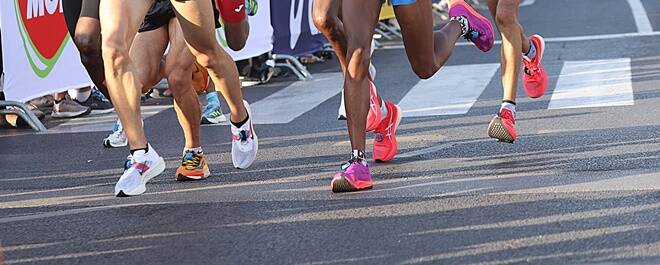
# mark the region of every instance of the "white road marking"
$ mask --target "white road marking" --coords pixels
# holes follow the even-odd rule
[[[261,100],[250,105],[253,113],[253,122],[257,124],[283,124],[288,123],[319,105],[334,96],[340,93],[343,87],[342,82],[343,78],[341,73],[324,73],[320,74],[315,74],[313,81],[295,82],[287,87],[276,92]]]
[[[652,27],[646,11],[641,0],[627,0],[628,3],[632,11],[633,16],[638,32],[643,33],[649,33],[654,31]]]
[[[404,117],[412,117],[446,115],[463,114],[467,113],[489,83],[499,67],[499,63],[491,64],[477,64],[454,66],[445,66],[432,77],[426,80],[422,80],[411,89],[401,101],[398,105],[402,108]]]
[[[618,59],[613,59],[582,61],[565,61],[563,67],[548,107],[550,109],[582,108],[589,107],[618,106],[634,105],[634,101],[631,77],[631,62],[630,58],[620,58]]]

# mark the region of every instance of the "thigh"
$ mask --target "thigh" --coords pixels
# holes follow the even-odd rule
[[[412,4],[394,6],[396,18],[401,28],[406,53],[411,61],[434,60],[435,49],[431,0],[419,0]]]
[[[344,27],[346,33],[349,49],[354,48],[358,45],[362,48],[366,47],[370,49],[375,27],[378,22],[382,1],[378,0],[370,0],[356,1],[350,0],[343,2],[343,7],[342,11]]]
[[[130,56],[134,66],[136,66],[135,71],[135,78],[145,86],[149,87],[160,81],[160,73],[161,61],[168,44],[168,33],[167,26],[152,30],[138,33],[135,37],[130,50]]]
[[[174,8],[185,39],[190,48],[198,52],[206,52],[216,49],[220,49],[215,37],[215,25],[212,12],[211,2],[207,0],[172,0],[172,4]]]
[[[169,32],[169,40],[170,46],[167,57],[165,65],[165,71],[166,75],[168,75],[175,70],[183,70],[187,69],[191,71],[194,63],[195,59],[190,51],[187,46],[179,23],[176,19],[172,19],[169,24],[168,30]]]
[[[82,0],[82,6],[80,14],[80,17],[87,17],[99,20],[99,12],[100,0]]]
[[[63,0],[62,5],[66,24],[71,38],[75,37],[76,26],[81,13],[82,5],[82,0]]]
[[[101,0],[100,4],[99,13],[103,43],[104,46],[111,46],[114,48],[130,49],[133,40],[143,19],[149,8],[152,2],[151,0]]]

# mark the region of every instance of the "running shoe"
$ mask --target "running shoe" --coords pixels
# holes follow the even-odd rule
[[[458,20],[463,27],[463,36],[468,40],[474,43],[477,48],[484,52],[490,51],[494,44],[494,32],[493,27],[489,20],[484,17],[463,0],[452,0],[450,4],[449,15],[452,20]]]
[[[144,150],[138,150],[133,153],[130,167],[126,170],[115,185],[115,196],[119,197],[123,197],[139,195],[146,191],[146,184],[149,180],[163,172],[165,168],[165,160],[157,154],[153,147],[149,146],[149,152],[145,152]]]
[[[516,140],[517,136],[515,126],[515,116],[513,112],[509,109],[503,108],[498,115],[497,115],[490,121],[487,132],[490,138],[494,138],[501,142],[512,143]]]
[[[245,0],[246,12],[248,16],[253,16],[257,14],[258,8],[258,2],[255,0]]]
[[[207,178],[210,174],[210,171],[206,162],[205,161],[203,152],[196,152],[192,150],[186,150],[182,156],[182,163],[178,168],[176,172],[176,181],[199,180]]]
[[[378,99],[377,92],[375,85],[372,81],[369,81],[370,97],[370,107],[367,116],[366,130],[367,132],[375,130],[380,124],[382,119],[381,104],[380,100]]]
[[[336,193],[357,191],[366,189],[370,189],[374,186],[368,165],[360,159],[353,159],[347,164],[342,167],[342,171],[335,174],[331,182],[332,191]]]
[[[545,46],[544,39],[539,35],[533,35],[529,38],[536,50],[536,56],[530,59],[523,55],[523,88],[529,98],[537,98],[543,96],[547,87],[547,74],[542,64],[542,62]]]
[[[109,148],[114,148],[127,146],[128,142],[121,123],[119,119],[117,119],[117,120],[113,126],[112,131],[103,141],[103,143],[104,147]]]
[[[244,105],[249,116],[248,121],[239,128],[230,122],[231,126],[232,140],[232,161],[235,168],[242,169],[246,169],[254,162],[258,149],[258,138],[254,130],[252,120],[252,114],[248,102],[244,100]]]
[[[388,110],[388,114],[374,131],[376,134],[373,144],[373,160],[382,162],[391,161],[397,153],[398,147],[398,143],[396,137],[396,132],[402,118],[401,115],[401,111],[400,107],[387,100],[385,104]]]
[[[196,62],[193,64],[195,65],[195,69],[193,71],[192,76],[192,80],[193,86],[196,92],[198,93],[202,93],[206,92],[206,90],[209,84],[209,75],[207,70],[198,63]]]
[[[89,114],[91,112],[91,108],[87,107],[88,106],[83,106],[75,101],[68,98],[66,98],[60,102],[54,104],[52,112],[50,117],[57,118],[71,118],[78,117]]]
[[[206,105],[202,114],[202,118],[201,123],[204,124],[215,124],[224,123],[228,121],[222,112],[219,101],[208,101],[207,105]]]
[[[114,110],[113,106],[110,102],[96,87],[92,87],[90,95],[86,101],[81,102],[74,100],[81,105],[89,107],[91,110],[91,114],[106,114],[111,112]]]

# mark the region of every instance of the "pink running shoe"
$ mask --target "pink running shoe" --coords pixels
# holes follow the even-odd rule
[[[373,185],[372,179],[368,165],[364,162],[360,160],[352,160],[342,172],[338,172],[333,178],[331,182],[331,187],[333,192],[337,193],[344,192],[350,192],[362,190],[367,189],[371,189]]]
[[[515,127],[515,119],[514,115],[512,111],[508,109],[501,109],[499,114],[492,119],[488,127],[487,134],[488,132],[489,137],[494,138],[501,142],[509,143],[513,143],[516,139],[517,135]]]
[[[400,107],[387,100],[385,104],[388,110],[388,114],[374,131],[376,134],[373,144],[373,160],[381,162],[391,161],[397,153],[398,147],[398,143],[396,137],[396,130],[397,130],[401,120],[401,111]]]
[[[375,130],[380,124],[382,119],[381,109],[381,105],[377,95],[377,91],[375,85],[372,81],[369,81],[370,87],[370,106],[369,111],[367,115],[367,123],[366,130],[367,132]]]
[[[537,98],[543,96],[546,90],[548,81],[547,74],[542,64],[543,54],[544,56],[545,43],[543,38],[539,35],[531,35],[530,40],[536,48],[536,56],[531,59],[523,55],[523,72],[524,74],[522,78],[523,82],[523,88],[529,98]]]
[[[463,0],[452,0],[450,4],[449,15],[452,20],[458,20],[463,25],[467,24],[467,28],[463,30],[465,38],[474,43],[477,48],[484,52],[490,51],[494,44],[494,32],[493,27],[489,20],[481,15]],[[463,23],[465,19],[468,23]]]

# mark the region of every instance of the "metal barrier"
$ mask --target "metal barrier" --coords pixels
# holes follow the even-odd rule
[[[46,132],[47,129],[36,116],[24,103],[15,101],[9,101],[5,100],[4,93],[3,94],[4,74],[0,78],[0,115],[4,115],[13,114],[18,116],[22,119],[34,130],[38,132]]]
[[[307,80],[313,78],[310,72],[306,68],[305,66],[300,63],[296,57],[290,55],[280,54],[274,54],[270,57],[275,61],[274,67],[282,67],[288,69],[294,73],[298,78],[298,79],[302,81]]]

